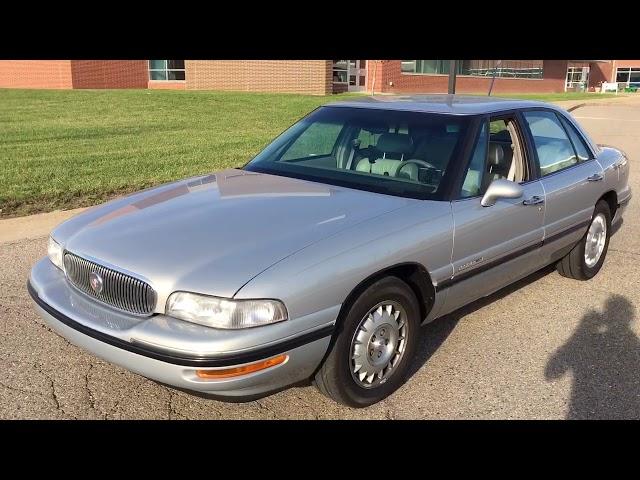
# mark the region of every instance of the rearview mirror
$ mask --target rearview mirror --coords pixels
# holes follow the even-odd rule
[[[513,199],[522,197],[524,192],[522,187],[518,183],[504,179],[496,179],[489,186],[481,201],[481,205],[484,207],[488,207],[494,205],[499,198],[509,198]]]

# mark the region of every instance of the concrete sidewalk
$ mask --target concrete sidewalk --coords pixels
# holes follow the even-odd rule
[[[54,227],[65,220],[87,209],[85,208],[78,208],[76,209],[50,212],[21,217],[0,220],[0,244],[32,239],[47,236]]]

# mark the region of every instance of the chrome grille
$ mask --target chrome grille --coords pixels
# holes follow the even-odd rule
[[[156,301],[156,294],[152,287],[146,283],[133,277],[82,258],[69,252],[65,252],[64,259],[64,264],[67,277],[71,284],[83,292],[110,306],[138,315],[148,315],[153,312]],[[90,275],[93,271],[102,278],[102,289],[100,293],[96,293],[90,283]]]

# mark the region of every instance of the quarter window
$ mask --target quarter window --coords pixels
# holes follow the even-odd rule
[[[541,176],[545,176],[578,163],[578,158],[570,140],[555,113],[548,111],[531,111],[523,113],[531,132],[534,142],[539,164]]]
[[[150,80],[158,81],[185,81],[185,64],[184,60],[149,60],[149,76]]]

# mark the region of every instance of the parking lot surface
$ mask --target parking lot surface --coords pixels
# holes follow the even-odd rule
[[[640,418],[640,214],[640,95],[632,100],[580,107],[572,113],[597,142],[618,146],[631,156],[631,183],[635,196],[628,208],[622,228],[612,237],[605,265],[595,279],[584,283],[564,278],[549,267],[502,291],[424,327],[411,379],[390,398],[369,408],[358,410],[340,406],[322,396],[313,386],[295,387],[249,403],[226,403],[194,396],[159,384],[98,359],[72,345],[48,329],[32,308],[25,286],[30,267],[46,253],[46,235],[0,241],[0,418],[165,419],[494,419]]]

